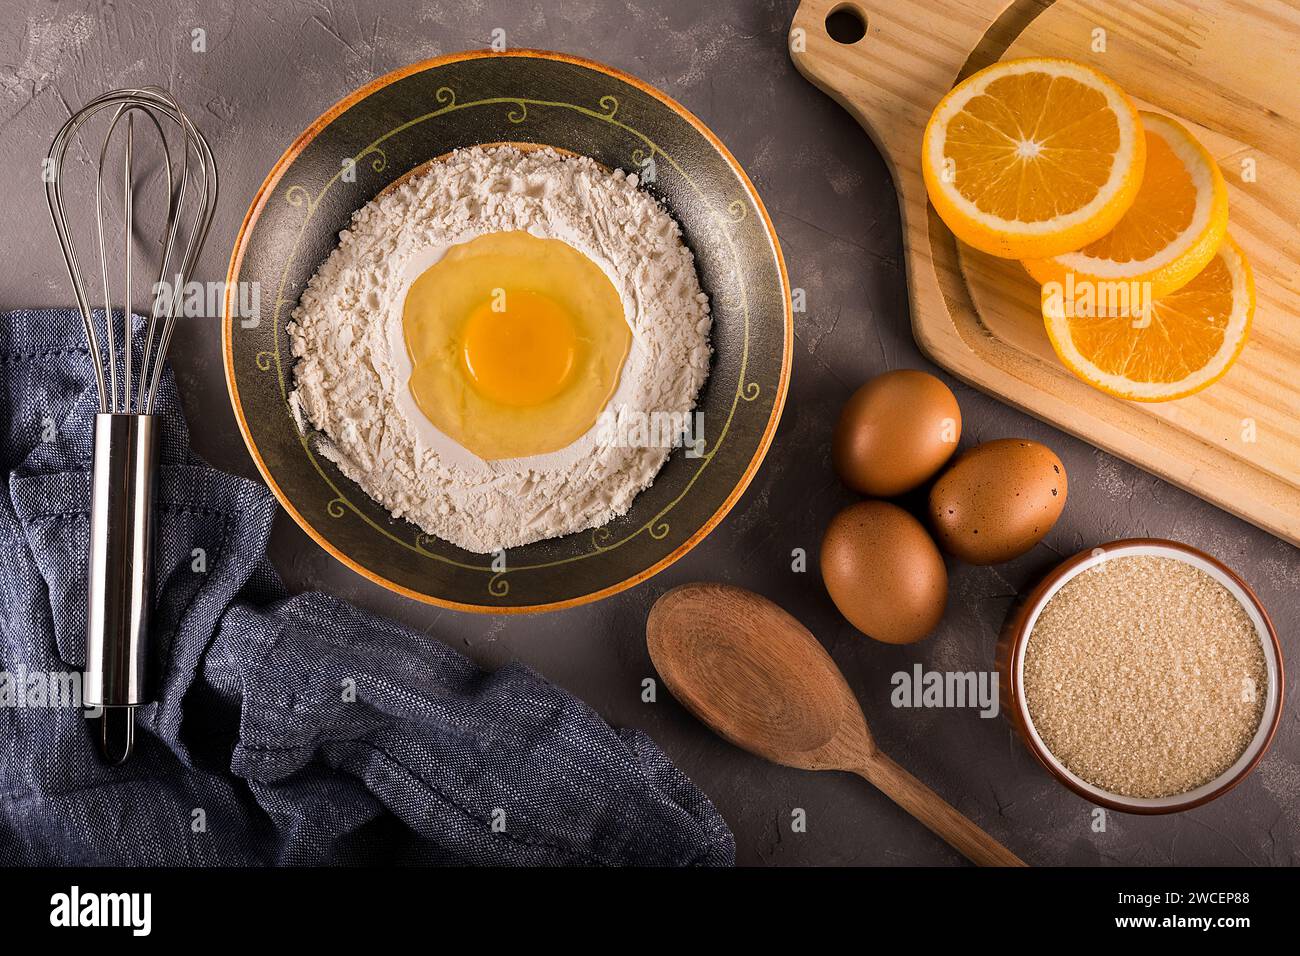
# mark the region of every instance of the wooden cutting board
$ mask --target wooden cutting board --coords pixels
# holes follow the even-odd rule
[[[792,23],[791,54],[800,72],[846,108],[870,134],[892,170],[901,205],[913,332],[927,356],[962,379],[1300,546],[1300,252],[1300,41],[1300,7],[1280,0],[1144,0],[1142,4],[1104,0],[803,0]],[[1257,308],[1251,339],[1226,377],[1197,395],[1162,404],[1129,403],[1103,394],[1070,375],[1057,361],[1043,330],[1037,288],[1015,261],[997,260],[958,243],[928,205],[919,164],[922,132],[932,109],[956,81],[999,59],[1047,55],[1085,61],[1119,82],[1142,108],[1167,113],[1181,120],[1219,161],[1231,192],[1230,233],[1245,250],[1256,272]],[[826,31],[827,15],[848,7],[866,18],[867,33],[853,45],[836,42]]]

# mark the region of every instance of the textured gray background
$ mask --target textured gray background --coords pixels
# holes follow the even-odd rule
[[[784,48],[794,0],[582,0],[548,5],[491,0],[427,2],[105,0],[79,3],[0,0],[0,163],[6,187],[0,210],[0,308],[71,304],[62,262],[53,241],[39,180],[39,158],[68,112],[113,85],[160,83],[170,86],[210,138],[223,174],[222,204],[196,279],[222,280],[233,238],[256,185],[295,135],[336,99],[385,71],[435,54],[488,45],[494,28],[505,28],[510,45],[558,49],[603,60],[667,91],[711,125],[751,174],[779,230],[793,285],[807,290],[808,313],[797,317],[793,385],[775,445],[750,489],[723,525],[690,555],[646,584],[596,605],[539,617],[488,618],[435,609],[390,594],[338,565],[281,513],[272,550],[287,583],[295,589],[321,588],[411,624],[489,666],[517,657],[585,699],[614,724],[645,728],[711,797],[734,829],[743,864],[953,864],[960,858],[855,776],[804,773],[771,766],[730,748],[699,725],[664,693],[655,705],[640,702],[640,681],[653,674],[644,645],[644,621],[653,599],[674,584],[701,579],[730,581],[768,594],[800,617],[825,642],[856,691],[882,748],[1032,864],[1295,864],[1300,853],[1300,737],[1293,705],[1267,760],[1237,791],[1208,807],[1162,819],[1112,815],[1107,833],[1091,833],[1090,807],[1040,771],[1003,719],[982,720],[972,711],[896,711],[888,703],[890,674],[917,661],[939,669],[991,669],[997,630],[1013,599],[1064,556],[1116,537],[1146,535],[1184,540],[1225,560],[1256,586],[1292,654],[1300,609],[1297,550],[1097,450],[953,382],[967,422],[962,444],[1019,435],[1046,442],[1064,459],[1071,481],[1069,505],[1047,540],[1021,559],[992,569],[952,566],[949,610],[940,631],[911,648],[887,647],[863,638],[837,616],[815,571],[792,573],[791,549],[815,551],[828,517],[853,498],[838,485],[828,461],[828,435],[842,402],[866,377],[892,367],[928,367],[909,334],[897,208],[889,175],[869,140],[840,109],[795,73]],[[200,453],[222,468],[257,477],[227,402],[215,322],[183,329],[172,353]],[[208,31],[208,53],[190,52],[192,27]],[[792,809],[807,811],[807,833],[791,832]]]

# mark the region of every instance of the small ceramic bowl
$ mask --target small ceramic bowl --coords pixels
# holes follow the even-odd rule
[[[1269,617],[1252,589],[1225,565],[1201,551],[1178,542],[1154,539],[1129,539],[1109,543],[1076,555],[1055,568],[1009,616],[998,646],[998,668],[1003,710],[1035,757],[1061,783],[1092,803],[1109,809],[1138,814],[1164,814],[1190,809],[1204,804],[1231,790],[1253,770],[1267,749],[1279,725],[1283,702],[1284,672],[1280,644]],[[1108,792],[1077,776],[1052,754],[1032,724],[1023,688],[1024,659],[1028,640],[1044,607],[1068,581],[1105,561],[1132,556],[1158,556],[1185,562],[1207,573],[1238,600],[1255,626],[1265,657],[1268,685],[1261,722],[1252,740],[1233,765],[1216,778],[1188,792],[1161,798],[1139,798]]]

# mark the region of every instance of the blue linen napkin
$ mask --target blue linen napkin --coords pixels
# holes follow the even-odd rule
[[[487,673],[436,640],[318,592],[287,596],[265,553],[276,502],[264,486],[214,470],[193,454],[171,369],[164,373],[157,408],[164,421],[158,491],[156,593],[153,645],[158,664],[156,703],[140,709],[136,754],[120,769],[100,764],[80,709],[54,704],[58,681],[84,667],[90,457],[97,393],[79,316],[74,311],[30,310],[0,314],[0,394],[7,493],[0,515],[0,864],[225,865],[345,863],[729,865],[734,862],[734,837],[706,797],[641,732],[612,729],[584,704],[518,664]]]

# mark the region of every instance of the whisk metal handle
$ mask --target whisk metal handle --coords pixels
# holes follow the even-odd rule
[[[148,702],[149,630],[152,601],[154,530],[154,506],[160,421],[153,415],[101,413],[95,419],[88,603],[87,667],[82,688],[87,707],[133,708]],[[125,760],[130,748],[129,738],[120,757]],[[110,718],[120,723],[123,714],[117,713]],[[133,720],[133,709],[125,715]]]

